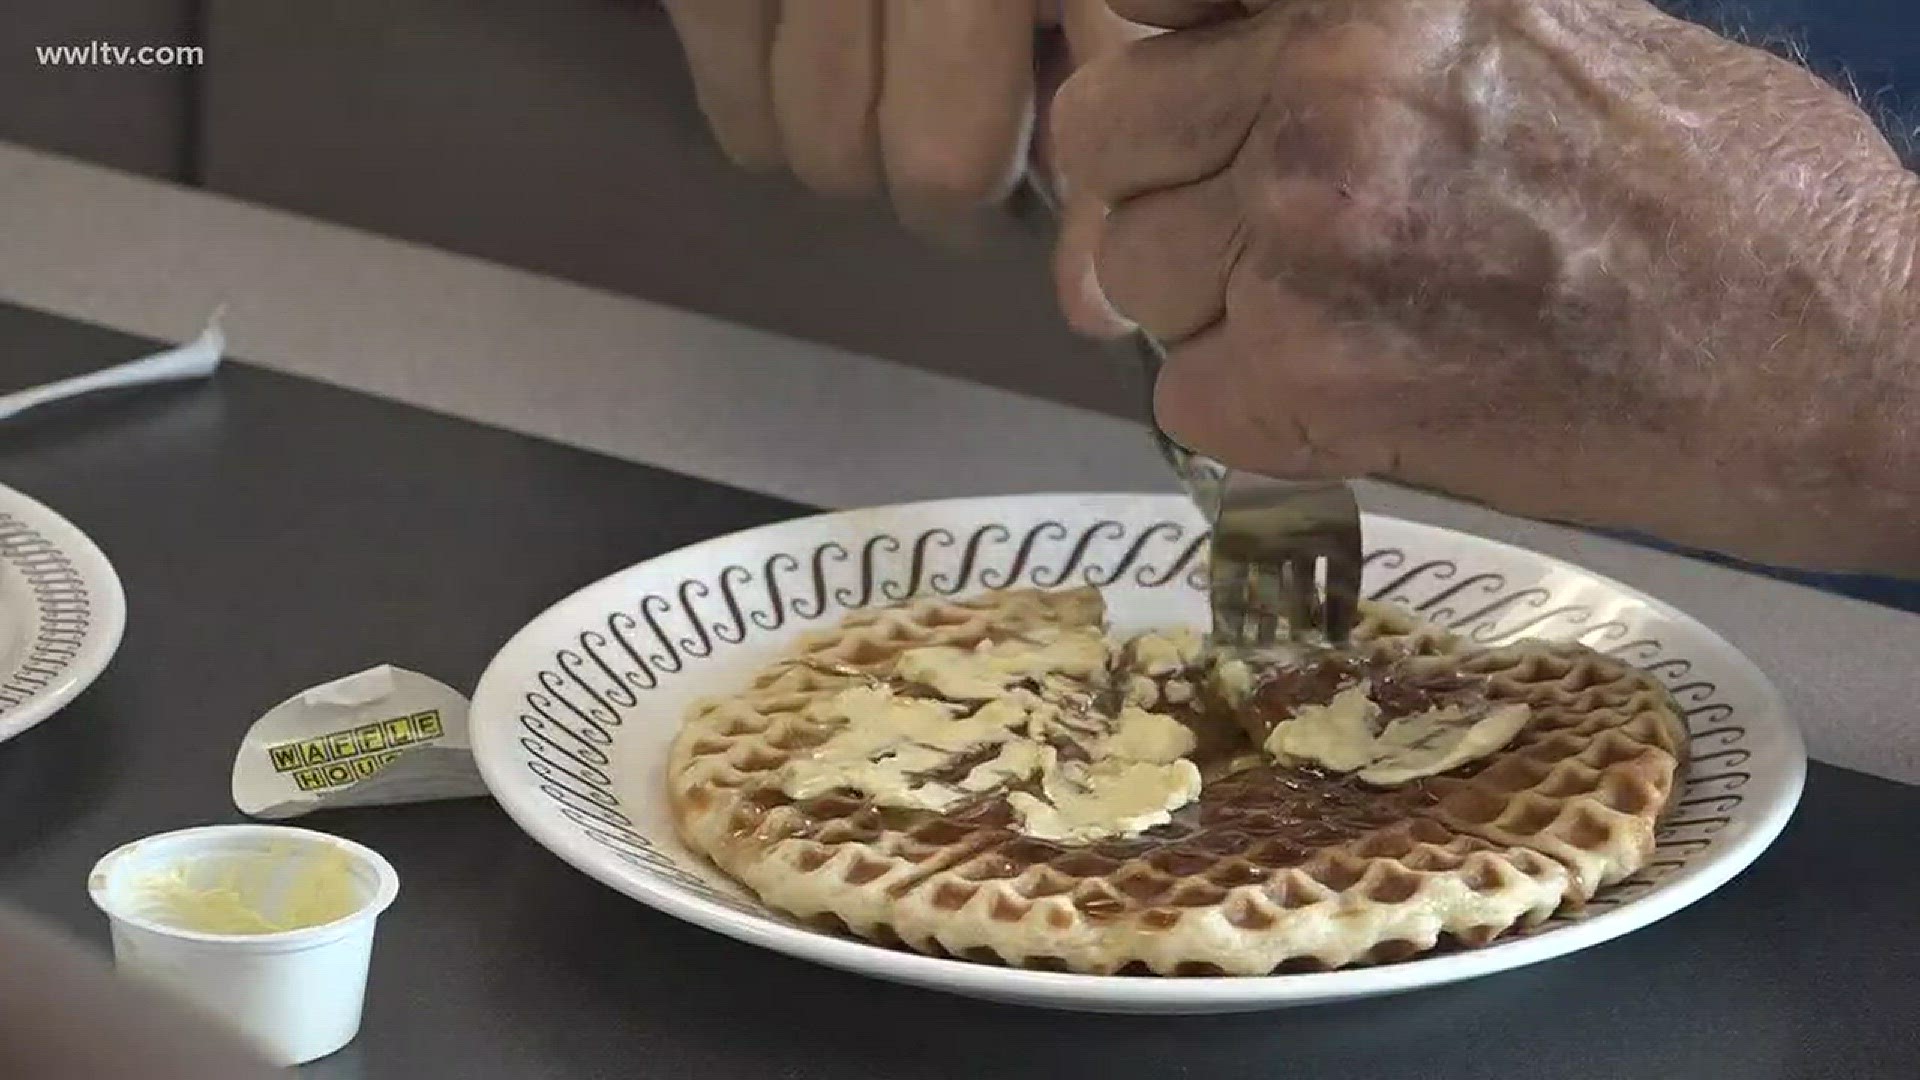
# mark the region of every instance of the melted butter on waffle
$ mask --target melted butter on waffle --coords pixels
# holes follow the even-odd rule
[[[1132,836],[1170,821],[1172,813],[1196,800],[1202,787],[1200,771],[1190,759],[1197,737],[1177,719],[1145,709],[1163,696],[1152,676],[1184,670],[1198,652],[1198,638],[1192,634],[1147,635],[1114,648],[1099,627],[1039,630],[1006,640],[984,639],[972,648],[942,645],[903,651],[888,683],[852,687],[810,705],[807,718],[832,732],[821,744],[785,763],[779,774],[780,789],[792,799],[814,798],[837,789],[859,792],[881,806],[942,812],[983,794],[1004,794],[1020,831],[1039,839],[1080,842]],[[1118,707],[1101,711],[1095,703],[1113,699],[1120,688]]]
[[[1003,696],[1015,682],[1052,678],[1085,680],[1106,669],[1109,654],[1104,634],[1097,629],[1047,630],[1035,631],[1029,636],[998,642],[986,640],[972,650],[951,646],[933,646],[909,650],[900,657],[894,672],[901,679],[922,684],[942,697],[959,701],[991,700]]]
[[[1525,703],[1489,701],[1486,680],[1463,674],[1453,661],[1381,651],[1366,654],[1320,651],[1249,663],[1237,657],[1217,663],[1208,679],[1218,702],[1233,712],[1254,742],[1277,764],[1350,774],[1375,787],[1394,787],[1453,771],[1501,751],[1525,729],[1533,713]]]
[[[1322,768],[1335,772],[1356,774],[1363,782],[1387,788],[1447,772],[1500,751],[1525,727],[1531,713],[1525,704],[1506,704],[1490,709],[1471,710],[1456,703],[1389,719],[1369,693],[1370,684],[1364,680],[1337,692],[1329,702],[1301,704],[1289,718],[1276,724],[1262,747],[1279,764]]]
[[[1041,796],[1017,791],[1008,796],[1022,832],[1044,840],[1084,842],[1119,836],[1132,836],[1171,821],[1172,812],[1195,801],[1203,787],[1200,772],[1191,760],[1178,759],[1166,764],[1111,758],[1089,762],[1060,762],[1051,746],[1042,751],[1048,759],[1042,773]]]
[[[841,787],[864,793],[883,806],[941,811],[961,801],[966,793],[955,785],[926,778],[963,753],[1008,743],[1029,716],[1018,700],[995,701],[967,716],[958,715],[954,706],[944,700],[903,696],[886,686],[858,686],[812,704],[807,711],[809,721],[836,728],[832,736],[809,753],[791,759],[780,771],[780,787],[795,799],[812,798]],[[974,778],[971,770],[962,784]],[[983,762],[976,770],[995,763]]]

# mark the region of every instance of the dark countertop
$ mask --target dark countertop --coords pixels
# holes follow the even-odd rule
[[[820,1077],[1287,1075],[1605,1077],[1911,1077],[1920,1054],[1920,867],[1905,855],[1920,824],[1920,789],[1815,765],[1801,812],[1774,849],[1720,894],[1649,929],[1575,956],[1466,984],[1365,1003],[1230,1018],[1114,1018],[1016,1010],[873,982],[755,949],[664,917],[567,869],[483,800],[317,815],[299,821],[373,845],[399,868],[402,896],[381,924],[364,1031],[353,1047],[304,1071],[315,1078]],[[85,871],[113,845],[162,829],[238,818],[226,795],[231,756],[250,721],[294,689],[388,660],[469,688],[496,646],[550,600],[609,571],[700,538],[804,512],[794,505],[236,365],[213,385],[73,406],[0,429],[0,479],[56,506],[103,544],[125,578],[132,616],[117,662],[72,708],[0,748],[0,894],[106,948],[106,927],[84,895]],[[0,306],[0,345],[27,360],[8,377],[21,384],[135,355],[140,344],[116,334]]]

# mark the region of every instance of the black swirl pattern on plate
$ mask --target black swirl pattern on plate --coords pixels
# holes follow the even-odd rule
[[[33,637],[20,644],[23,650],[13,669],[0,680],[0,718],[60,680],[77,659],[94,622],[93,599],[79,570],[55,542],[11,514],[0,512],[0,560],[23,580],[31,594],[36,616]]]
[[[681,674],[690,662],[797,624],[828,620],[845,610],[926,595],[955,596],[974,591],[1029,585],[1204,589],[1207,534],[1188,523],[1166,520],[1135,526],[1105,518],[1075,526],[1051,519],[1020,527],[989,521],[964,532],[940,526],[909,535],[884,532],[771,555],[756,565],[727,565],[709,579],[687,578],[666,591],[640,596],[558,651],[523,698],[521,748],[537,787],[582,834],[642,871],[734,911],[780,919],[756,903],[722,891],[653,843],[627,814],[614,787],[611,752],[627,714],[644,706],[646,694]],[[1591,901],[1582,913],[1554,917],[1536,933],[1630,903],[1716,845],[1745,801],[1747,729],[1716,683],[1700,676],[1696,660],[1672,654],[1665,643],[1591,605],[1556,601],[1550,590],[1497,571],[1380,547],[1365,554],[1369,599],[1400,606],[1477,644],[1492,645],[1530,637],[1575,640],[1641,668],[1667,686],[1684,712],[1693,740],[1685,791],[1657,836],[1656,857],[1638,874]]]

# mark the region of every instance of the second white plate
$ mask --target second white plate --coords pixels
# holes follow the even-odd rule
[[[127,607],[119,577],[97,545],[70,522],[37,501],[11,488],[0,487],[0,742],[12,737],[56,713],[90,684],[107,667],[122,639]]]

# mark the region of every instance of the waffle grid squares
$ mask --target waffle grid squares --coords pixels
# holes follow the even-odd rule
[[[1229,809],[1193,843],[1106,842],[1075,847],[1034,840],[993,821],[884,812],[844,792],[795,803],[765,794],[767,774],[827,734],[803,715],[808,703],[886,671],[901,651],[926,645],[963,645],[1046,626],[1095,626],[1105,617],[1096,591],[992,593],[962,601],[934,598],[855,612],[838,628],[807,635],[791,661],[763,671],[745,694],[694,706],[673,752],[670,778],[679,825],[688,841],[778,909],[885,944],[996,963],[1100,973],[1253,974],[1391,962],[1446,944],[1479,946],[1512,929],[1534,925],[1638,870],[1651,857],[1655,818],[1672,796],[1684,731],[1663,688],[1639,671],[1580,648],[1530,643],[1482,652],[1391,607],[1366,606],[1357,639],[1486,675],[1495,695],[1530,704],[1536,718],[1508,750],[1466,770],[1427,781],[1425,806],[1387,799],[1355,829],[1332,829],[1316,844],[1260,834],[1266,808],[1236,805],[1232,776],[1202,792]]]

